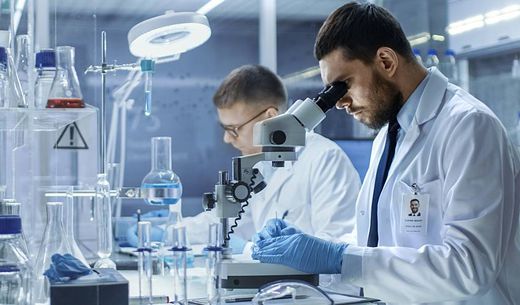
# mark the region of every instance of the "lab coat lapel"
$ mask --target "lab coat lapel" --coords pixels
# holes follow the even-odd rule
[[[443,75],[434,67],[433,71],[421,97],[413,120],[395,156],[387,178],[388,180],[394,174],[403,160],[410,152],[414,144],[419,137],[420,133],[420,126],[425,123],[434,118],[437,114],[443,101],[448,82],[447,78]]]

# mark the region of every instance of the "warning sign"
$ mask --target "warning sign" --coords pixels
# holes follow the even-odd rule
[[[76,123],[75,122],[66,126],[54,146],[54,149],[87,149],[89,148],[83,136]]]

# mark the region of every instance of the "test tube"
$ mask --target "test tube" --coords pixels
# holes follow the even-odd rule
[[[222,223],[213,223],[209,225],[209,230],[208,243],[205,249],[207,254],[206,261],[206,272],[207,276],[206,281],[206,285],[208,301],[208,304],[213,305],[220,304],[220,288],[219,269],[221,257],[222,249]]]
[[[174,272],[173,277],[174,299],[173,303],[176,304],[188,305],[187,286],[187,251],[191,250],[188,246],[187,239],[187,235],[186,228],[183,226],[173,227],[173,235],[174,240],[173,247],[169,250],[173,252],[173,256]]]
[[[94,265],[95,268],[107,268],[116,269],[116,265],[110,258],[112,251],[112,241],[113,237],[112,232],[112,215],[111,208],[110,185],[105,174],[98,174],[98,178],[96,186],[95,207],[95,211],[97,226],[98,247],[97,252],[100,259]]]
[[[139,287],[139,299],[142,304],[152,304],[152,254],[150,234],[151,226],[151,222],[147,221],[138,221],[138,265]]]

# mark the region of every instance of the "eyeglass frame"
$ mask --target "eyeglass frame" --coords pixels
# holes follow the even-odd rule
[[[237,126],[232,127],[230,126],[226,126],[221,123],[220,124],[221,128],[230,135],[234,137],[234,138],[238,138],[239,136],[239,132],[238,134],[239,129],[245,126],[253,121],[272,108],[278,111],[278,108],[274,107],[275,106],[270,106],[259,113],[247,121]]]

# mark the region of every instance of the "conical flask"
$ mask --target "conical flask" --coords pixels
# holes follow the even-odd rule
[[[56,48],[57,70],[49,95],[47,104],[47,108],[81,108],[85,107],[76,71],[74,65],[75,50],[74,47],[66,46],[61,46]]]
[[[65,235],[70,245],[72,250],[71,254],[83,263],[84,265],[89,266],[88,262],[85,258],[78,245],[76,242],[74,232],[74,199],[73,195],[70,191],[67,195],[65,204],[64,209],[64,225]]]
[[[43,238],[39,250],[36,263],[34,276],[35,284],[33,287],[34,291],[34,304],[49,304],[50,300],[50,288],[48,280],[43,274],[49,267],[51,263],[51,256],[57,253],[61,254],[72,253],[72,248],[66,237],[63,224],[63,203],[59,202],[47,202],[47,223],[44,232]]]

